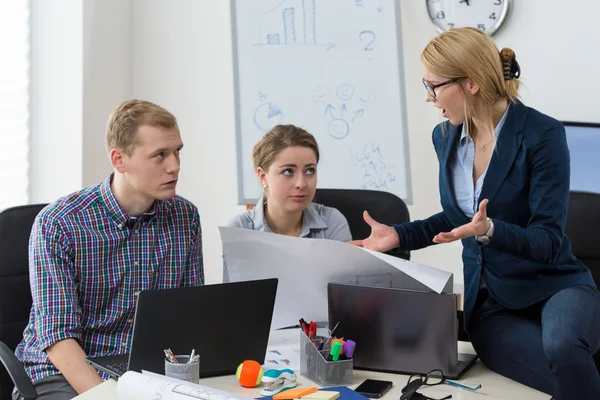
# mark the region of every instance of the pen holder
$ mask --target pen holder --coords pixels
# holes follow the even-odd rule
[[[197,384],[199,383],[200,361],[197,359],[191,363],[187,363],[190,357],[189,355],[177,355],[176,358],[179,363],[174,363],[165,358],[165,376],[166,376],[186,381]]]
[[[349,359],[334,361],[326,361],[329,354],[331,347],[330,343],[320,351],[317,349],[321,339],[327,340],[327,337],[318,336],[314,339],[310,340],[303,331],[301,331],[300,346],[300,371],[301,375],[310,380],[323,387],[344,385],[345,386],[352,385],[353,381],[353,360]]]

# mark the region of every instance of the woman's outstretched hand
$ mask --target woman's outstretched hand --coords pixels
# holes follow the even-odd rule
[[[371,234],[368,238],[361,240],[355,240],[348,243],[371,250],[381,252],[385,252],[390,250],[399,246],[400,242],[399,237],[395,229],[386,225],[380,223],[371,218],[367,211],[364,211],[363,216],[365,221],[371,228]]]
[[[490,228],[490,223],[487,219],[487,210],[488,198],[481,201],[479,206],[479,210],[474,216],[471,222],[456,228],[449,232],[438,233],[433,239],[433,243],[449,243],[457,240],[475,236],[482,236],[486,234]]]

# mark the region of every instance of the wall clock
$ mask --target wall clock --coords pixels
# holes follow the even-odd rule
[[[456,27],[464,27],[469,26],[481,29],[492,35],[498,32],[504,25],[510,12],[513,0],[425,0],[430,18],[440,32]]]

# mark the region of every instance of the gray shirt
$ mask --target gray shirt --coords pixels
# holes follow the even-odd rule
[[[347,220],[337,209],[314,203],[310,203],[306,208],[303,213],[302,229],[300,235],[301,238],[311,238],[328,239],[346,242],[351,241],[352,238]],[[234,217],[226,226],[255,230],[265,232],[273,232],[269,226],[265,217],[264,210],[264,197],[261,197],[254,208]],[[227,266],[224,259],[223,268],[223,282],[229,282],[229,275]]]

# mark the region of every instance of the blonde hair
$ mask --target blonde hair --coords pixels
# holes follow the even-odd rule
[[[107,123],[106,138],[106,146],[108,151],[114,148],[122,149],[126,154],[131,155],[131,154],[139,142],[137,131],[140,126],[147,125],[154,127],[160,127],[169,129],[177,127],[177,121],[173,114],[161,107],[153,103],[142,100],[133,99],[122,102],[111,114]]]
[[[267,172],[275,158],[280,152],[289,147],[293,147],[297,146],[311,148],[314,152],[318,163],[320,157],[318,145],[314,136],[303,129],[292,125],[277,125],[268,132],[263,137],[254,147],[252,155],[255,169],[261,168]]]
[[[493,106],[501,99],[506,99],[510,102],[514,102],[519,96],[518,91],[520,84],[518,77],[520,73],[515,74],[515,68],[518,68],[514,51],[509,48],[503,48],[500,52],[489,35],[480,29],[467,27],[452,29],[442,33],[430,41],[421,54],[421,60],[427,70],[434,74],[450,79],[471,78],[479,87],[478,95],[485,106],[490,117],[491,132],[495,132],[491,118]],[[473,105],[465,101],[466,129],[467,134],[470,134],[472,120],[474,113]]]

